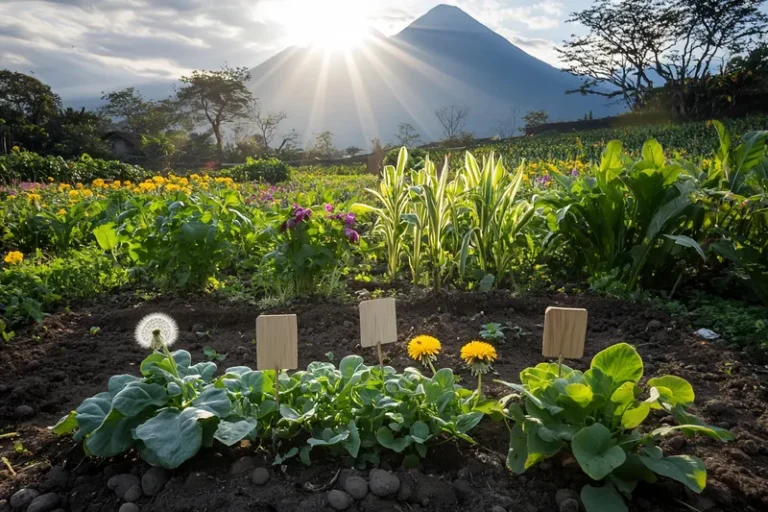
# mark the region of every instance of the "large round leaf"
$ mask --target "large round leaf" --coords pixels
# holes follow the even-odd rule
[[[694,402],[695,396],[693,388],[689,382],[682,378],[670,375],[649,379],[648,386],[658,388],[661,395],[664,401],[668,402],[673,406],[679,404],[686,405]]]
[[[587,512],[626,512],[629,510],[620,495],[612,485],[608,484],[602,487],[594,487],[586,484],[582,489],[581,494],[581,499]]]
[[[165,409],[157,415],[135,429],[135,437],[144,442],[144,451],[149,452],[147,459],[158,464],[167,469],[174,469],[197,453],[202,443],[203,430],[197,421],[214,416],[211,412],[193,407],[189,407],[180,412],[175,409]]]
[[[598,368],[608,377],[612,380],[615,386],[621,385],[625,382],[635,382],[639,381],[643,374],[643,363],[641,358],[633,346],[625,343],[620,343],[607,348],[595,355],[591,363],[591,368]]]
[[[675,456],[657,458],[655,457],[640,456],[639,458],[646,467],[655,473],[674,479],[682,483],[696,493],[700,493],[706,487],[706,469],[702,460],[697,457],[685,455]]]
[[[610,430],[601,424],[597,423],[584,428],[574,435],[571,446],[574,456],[584,472],[595,480],[601,480],[625,462],[626,455],[623,449],[612,439]]]
[[[231,410],[232,406],[227,393],[225,389],[209,386],[192,403],[196,408],[203,409],[220,418],[224,418],[228,416]]]
[[[86,441],[85,446],[88,453],[94,456],[103,457],[112,457],[129,450],[136,443],[132,436],[132,430],[140,423],[141,419],[134,417],[127,417],[117,410],[112,410],[97,429],[93,431]]]
[[[647,417],[650,411],[650,405],[644,402],[640,402],[636,406],[626,409],[622,415],[621,420],[622,427],[626,429],[633,429],[640,425]]]
[[[234,422],[224,421],[220,422],[214,435],[214,438],[227,446],[232,446],[243,439],[257,427],[257,420],[253,418],[248,418],[243,420]]]
[[[112,407],[120,412],[127,417],[132,417],[137,415],[147,408],[153,406],[160,407],[166,404],[168,400],[168,395],[164,386],[156,384],[150,384],[142,382],[131,382],[118,392],[112,402]]]

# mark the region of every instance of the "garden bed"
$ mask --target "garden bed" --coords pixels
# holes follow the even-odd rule
[[[516,337],[510,328],[506,343],[499,346],[494,378],[517,381],[520,370],[540,362],[543,315],[547,305],[587,307],[590,314],[585,358],[569,365],[585,370],[592,355],[621,340],[635,345],[645,361],[645,378],[670,373],[688,379],[696,390],[696,411],[706,422],[731,429],[737,440],[724,445],[705,438],[668,437],[664,442],[665,452],[695,454],[705,461],[708,471],[708,487],[700,497],[686,492],[681,484],[666,481],[634,492],[632,510],[700,510],[765,510],[768,504],[768,372],[740,355],[696,338],[666,316],[633,303],[584,296],[570,297],[563,294],[516,299],[502,294],[451,294],[399,300],[398,322],[401,341],[423,332],[438,337],[444,345],[437,365],[456,369],[470,388],[473,380],[458,359],[460,346],[477,336],[482,324],[497,321],[528,333]],[[106,485],[112,475],[132,472],[140,477],[148,467],[135,456],[96,461],[85,458],[80,447],[69,438],[57,438],[45,428],[105,387],[110,375],[136,372],[147,352],[133,342],[133,329],[142,315],[159,310],[175,317],[182,331],[176,347],[190,351],[195,361],[205,360],[206,346],[227,357],[218,368],[256,364],[255,319],[262,311],[209,298],[140,300],[123,294],[112,302],[47,317],[43,325],[23,332],[0,349],[0,432],[19,432],[19,437],[0,440],[0,450],[18,474],[14,478],[5,467],[0,475],[0,500],[27,486],[57,495],[61,509],[75,511],[118,511],[122,502]],[[567,458],[548,461],[517,477],[503,467],[509,438],[506,428],[487,419],[472,434],[479,445],[449,442],[432,451],[420,468],[403,470],[397,457],[383,461],[382,468],[394,471],[400,482],[399,491],[384,499],[372,493],[352,504],[348,510],[460,510],[555,511],[558,489],[579,490],[588,479]],[[328,504],[329,490],[344,488],[350,473],[333,460],[319,460],[307,469],[296,460],[283,468],[271,465],[274,455],[242,446],[232,450],[221,447],[208,450],[170,474],[171,479],[160,493],[136,501],[141,511],[243,510],[256,511],[299,511],[332,510]],[[362,354],[370,364],[376,361],[375,351],[360,349],[358,315],[356,304],[304,304],[279,310],[299,314],[299,368],[313,361],[337,361],[349,354]],[[385,356],[397,370],[415,364],[407,357],[405,342],[385,346]],[[256,467],[267,467],[271,479],[262,486],[250,481]],[[506,388],[486,383],[485,393],[502,397]],[[654,428],[666,420],[657,410],[649,423]],[[8,502],[0,502],[0,511],[10,510]],[[359,474],[368,479],[367,469]]]

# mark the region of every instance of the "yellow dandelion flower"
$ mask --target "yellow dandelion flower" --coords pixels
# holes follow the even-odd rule
[[[106,182],[102,179],[96,179],[92,181],[92,186],[98,188],[104,187],[105,183]]]
[[[63,184],[59,184],[58,189],[59,192],[70,191],[72,187],[68,184],[62,183]]]
[[[66,215],[66,213],[67,213],[65,209],[61,208],[57,213],[57,215],[62,216]]]
[[[480,341],[473,341],[463,346],[461,349],[460,357],[469,365],[473,365],[479,363],[489,364],[493,362],[497,359],[497,353],[495,348],[491,344]]]
[[[41,198],[40,194],[34,193],[28,193],[27,192],[26,197],[29,203],[36,202],[40,202]]]
[[[409,357],[415,360],[424,362],[422,361],[426,358],[433,359],[440,353],[442,347],[439,340],[429,335],[420,335],[413,338],[408,344],[407,350]]]
[[[162,184],[166,182],[166,179],[161,176],[154,176],[152,179],[153,182],[157,184]]]
[[[22,262],[24,256],[22,252],[18,251],[11,251],[4,257],[4,262],[10,265],[14,265]]]

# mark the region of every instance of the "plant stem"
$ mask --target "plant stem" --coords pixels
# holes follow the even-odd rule
[[[164,342],[162,344],[162,348],[165,355],[169,361],[171,368],[172,373],[176,378],[180,379],[180,376],[178,372],[178,368],[176,363],[174,359],[168,349]]]
[[[479,402],[481,395],[482,377],[482,373],[478,373],[478,380],[477,395],[476,397],[474,406],[476,407]]]
[[[433,376],[437,373],[433,364],[431,360],[429,359],[427,359],[428,364],[433,373]]]

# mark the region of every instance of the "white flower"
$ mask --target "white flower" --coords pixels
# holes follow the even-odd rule
[[[152,313],[142,318],[135,330],[135,339],[140,346],[157,350],[161,349],[163,344],[168,348],[176,341],[178,334],[178,326],[173,318],[163,313]]]

